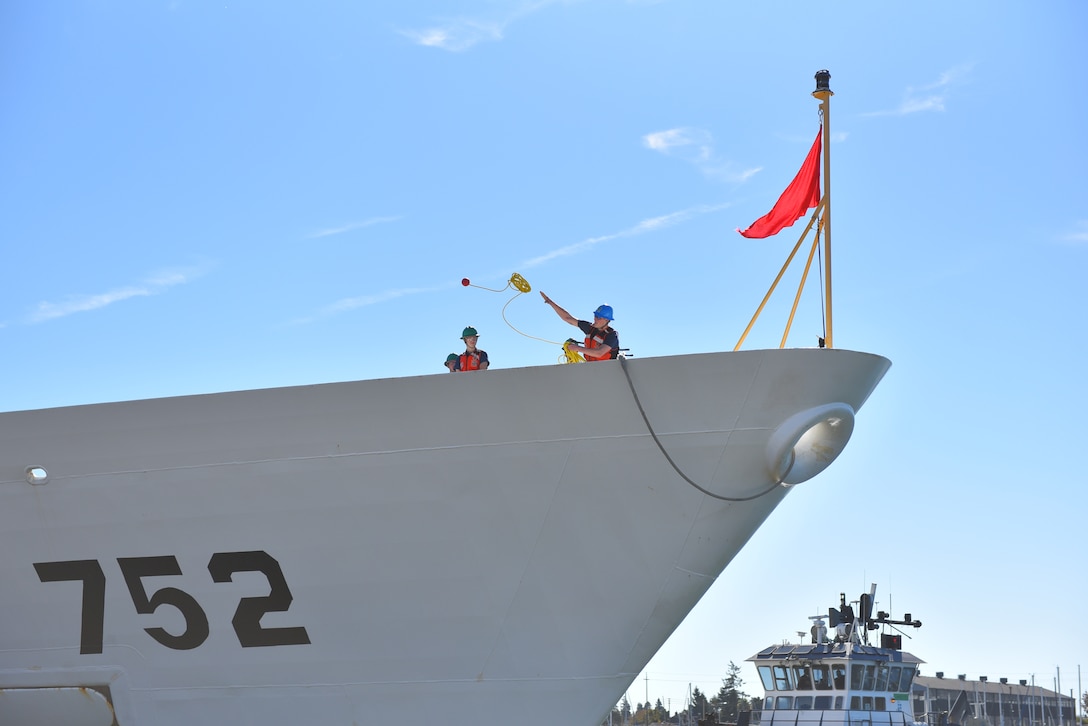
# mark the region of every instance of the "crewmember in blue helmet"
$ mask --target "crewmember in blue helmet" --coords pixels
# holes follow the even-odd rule
[[[613,359],[617,358],[620,349],[617,332],[610,325],[613,319],[613,311],[610,305],[600,305],[594,313],[594,322],[590,322],[576,319],[565,310],[552,301],[542,290],[541,295],[545,303],[551,306],[558,316],[566,322],[579,328],[586,335],[584,345],[572,344],[570,347],[583,355],[587,361],[597,361]]]

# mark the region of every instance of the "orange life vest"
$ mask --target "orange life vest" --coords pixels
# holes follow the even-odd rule
[[[609,326],[602,330],[594,328],[593,333],[587,335],[585,339],[584,346],[588,349],[594,349],[603,346],[605,340],[609,333],[614,332]],[[595,354],[587,350],[584,354],[586,361],[594,361],[607,360],[616,358],[619,351],[612,347],[608,352]]]
[[[471,354],[466,351],[465,353],[461,354],[459,361],[460,363],[459,371],[470,371],[479,370],[479,366],[480,358],[478,354]]]

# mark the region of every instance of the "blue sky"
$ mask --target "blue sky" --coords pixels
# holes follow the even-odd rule
[[[477,326],[494,368],[550,364],[571,330],[540,302],[539,289],[581,318],[602,302],[613,304],[622,344],[638,357],[732,349],[802,229],[799,224],[767,240],[747,240],[734,232],[766,213],[798,169],[819,127],[814,72],[831,71],[834,345],[886,355],[894,366],[860,414],[851,446],[825,475],[794,490],[630,689],[631,702],[660,699],[679,709],[691,684],[715,693],[729,661],[743,665],[749,693],[761,691],[746,657],[807,627],[809,616],[879,583],[878,606],[924,620],[907,645],[933,671],[1052,684],[1058,667],[1067,694],[1088,657],[1085,514],[1085,271],[1088,260],[1088,142],[1085,137],[1088,6],[1081,2],[742,3],[687,0],[433,0],[393,3],[9,2],[0,10],[1,155],[0,224],[6,283],[0,291],[1,410],[403,375],[440,374],[465,325]],[[794,271],[763,314],[743,347],[777,347],[799,273]],[[822,333],[818,286],[808,285],[788,345],[811,347]],[[515,271],[533,286],[528,296],[463,287],[460,279],[500,290]]]

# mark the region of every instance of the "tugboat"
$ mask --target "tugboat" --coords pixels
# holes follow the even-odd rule
[[[922,660],[902,650],[902,632],[897,626],[918,628],[922,624],[908,613],[898,621],[883,611],[872,612],[876,588],[875,583],[868,594],[864,592],[856,602],[857,612],[841,593],[839,608],[829,608],[827,615],[811,616],[810,643],[769,646],[747,660],[755,664],[765,691],[761,710],[752,710],[750,724],[762,726],[913,726],[915,722],[910,699],[911,686]],[[881,629],[879,646],[870,643],[870,631]]]

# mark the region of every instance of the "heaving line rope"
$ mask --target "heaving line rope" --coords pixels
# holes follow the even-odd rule
[[[779,480],[766,489],[753,495],[745,497],[730,497],[714,493],[701,486],[686,475],[677,465],[664,447],[658,436],[654,430],[642,405],[628,370],[626,358],[620,357],[619,361],[637,407],[644,422],[656,445],[675,472],[687,483],[702,493],[715,499],[730,502],[742,502],[754,500],[764,496],[778,488],[783,482]]]
[[[563,355],[559,358],[560,362],[571,363],[584,362],[584,357],[578,352],[569,347],[574,339],[569,339],[562,343],[541,338],[528,334],[518,329],[507,319],[505,312],[510,303],[522,294],[530,292],[532,288],[522,275],[516,272],[509,279],[506,287],[499,289],[494,289],[472,284],[468,278],[462,278],[462,286],[469,287],[469,286],[493,292],[502,292],[512,287],[518,291],[506,302],[501,311],[501,317],[512,330],[525,337],[554,345],[560,345],[563,349]]]

